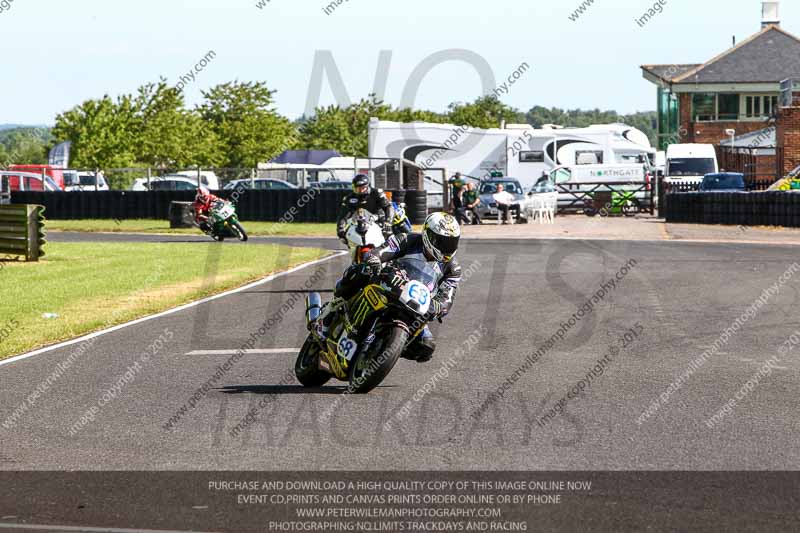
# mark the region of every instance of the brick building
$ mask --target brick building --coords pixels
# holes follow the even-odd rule
[[[761,31],[706,62],[699,64],[642,65],[643,77],[658,86],[658,148],[663,151],[667,145],[675,143],[705,143],[717,145],[731,144],[725,130],[733,129],[739,137],[765,130],[768,135],[754,136],[763,140],[767,137],[775,138],[776,121],[779,117],[781,82],[787,79],[800,80],[800,39],[781,28],[778,18],[778,2],[763,2],[763,14]],[[797,133],[790,135],[779,127],[778,146],[784,141],[798,142]],[[788,111],[782,115],[794,119],[795,113]],[[787,154],[795,149],[787,145]]]
[[[776,132],[777,142],[777,146],[782,150],[782,161],[783,173],[787,174],[791,171],[800,166],[800,94],[795,93],[793,97],[792,106],[779,107]]]

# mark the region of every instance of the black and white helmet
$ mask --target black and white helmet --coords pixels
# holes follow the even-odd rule
[[[362,198],[366,197],[370,192],[370,179],[368,175],[364,174],[358,174],[353,178],[352,183],[352,187],[353,193]]]
[[[455,218],[449,214],[440,212],[429,215],[425,220],[422,232],[423,244],[426,254],[430,259],[442,262],[450,262],[456,254],[461,234],[460,226]]]

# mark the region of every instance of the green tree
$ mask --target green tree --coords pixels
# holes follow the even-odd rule
[[[364,157],[368,155],[368,127],[370,118],[375,117],[385,120],[392,120],[394,112],[390,106],[379,100],[373,94],[345,108],[338,106],[330,106],[323,108],[317,108],[314,116],[306,119],[300,127],[299,136],[299,146],[303,149],[334,149],[345,155],[351,155]]]
[[[46,128],[12,128],[0,132],[0,165],[6,166],[13,164],[43,164],[47,162],[47,146],[51,139],[50,131]]]
[[[79,168],[100,168],[127,167],[134,163],[136,158],[133,127],[135,110],[131,97],[126,95],[118,98],[115,102],[106,94],[103,98],[88,100],[56,117],[56,123],[53,129],[54,142],[72,141],[71,155],[72,159],[71,166]]]
[[[230,167],[254,167],[259,163],[273,158],[285,150],[293,147],[296,142],[296,129],[292,122],[277,113],[274,108],[274,91],[270,90],[264,82],[232,82],[215,86],[207,91],[203,91],[204,102],[198,107],[199,116],[215,134],[221,145],[221,153],[225,156],[224,165]]]
[[[368,128],[370,119],[374,117],[383,120],[402,122],[424,121],[429,122],[444,122],[447,116],[433,112],[408,109],[396,109],[380,100],[373,94],[345,108],[338,106],[330,106],[317,109],[313,117],[302,119],[299,126],[299,146],[303,149],[334,149],[343,154],[364,157],[368,156]]]
[[[478,97],[473,103],[453,103],[448,107],[447,122],[458,125],[468,125],[477,128],[487,129],[492,128],[499,128],[502,122],[512,123],[518,121],[522,115],[516,110],[505,104],[493,95]]]
[[[140,87],[132,102],[134,110],[132,124],[137,133],[133,139],[136,162],[158,168],[171,168],[180,166],[193,155],[189,153],[183,94],[169,86],[163,80],[157,84],[149,83]]]

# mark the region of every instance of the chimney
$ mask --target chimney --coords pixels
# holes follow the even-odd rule
[[[764,1],[762,4],[762,22],[761,27],[764,29],[771,25],[780,26],[779,11],[779,1]]]

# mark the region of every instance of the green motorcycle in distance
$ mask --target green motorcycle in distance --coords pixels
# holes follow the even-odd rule
[[[226,238],[236,238],[243,242],[248,240],[248,236],[245,230],[239,221],[234,207],[232,203],[221,199],[213,202],[209,211],[209,218],[206,233],[215,240],[221,242]]]

